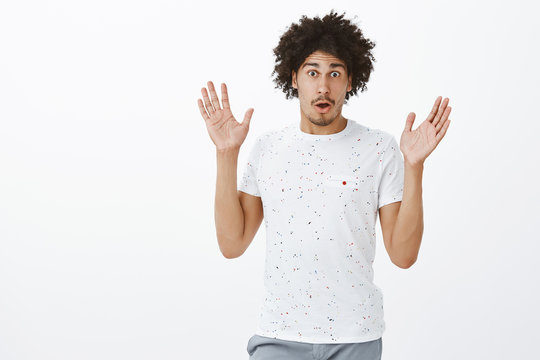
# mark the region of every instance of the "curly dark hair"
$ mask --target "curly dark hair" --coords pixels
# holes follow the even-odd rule
[[[375,45],[371,40],[364,38],[362,31],[351,21],[343,18],[345,14],[339,15],[332,9],[330,13],[321,19],[319,17],[309,18],[303,15],[299,24],[293,23],[281,37],[277,46],[272,50],[276,57],[274,70],[271,75],[277,74],[273,80],[277,84],[274,88],[281,88],[286,95],[286,99],[298,97],[298,90],[292,87],[292,70],[297,72],[300,66],[310,54],[316,51],[322,51],[340,59],[346,63],[347,75],[352,74],[352,90],[346,93],[344,104],[351,95],[356,95],[359,89],[362,92],[367,89],[366,83],[368,82],[375,60],[371,51]]]

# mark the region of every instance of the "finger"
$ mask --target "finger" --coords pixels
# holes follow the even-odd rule
[[[433,121],[432,124],[436,127],[440,120],[442,115],[444,112],[448,104],[449,100],[449,98],[445,98],[443,101],[441,106],[438,111],[436,116]]]
[[[450,124],[451,121],[452,120],[448,119],[443,126],[441,130],[436,136],[437,145],[440,142],[446,133],[447,130]]]
[[[439,131],[443,126],[444,124],[447,120],[452,109],[450,106],[448,106],[445,111],[441,119],[437,125],[436,128],[436,132],[440,132]]]
[[[431,122],[435,116],[438,108],[440,104],[442,97],[440,96],[438,96],[435,101],[434,105],[431,111],[426,120]]]
[[[242,125],[246,125],[249,130],[249,126],[252,114],[253,114],[254,110],[255,109],[251,108],[246,111],[244,118],[242,122]]]
[[[211,102],[210,101],[206,88],[202,88],[201,92],[203,97],[205,106],[210,116],[215,112],[215,110]]]
[[[201,114],[204,120],[210,120],[210,119],[203,105],[203,103],[201,99],[197,99],[198,106]]]
[[[410,112],[406,120],[405,129],[405,131],[410,131],[412,130],[412,126],[414,122],[415,118],[415,114],[414,112]]]
[[[227,88],[225,83],[222,83],[221,86],[221,93],[222,97],[223,109],[230,109],[230,105],[228,95]]]
[[[210,92],[212,103],[216,111],[221,109],[220,103],[216,92],[213,84],[210,80],[208,83],[208,85]]]

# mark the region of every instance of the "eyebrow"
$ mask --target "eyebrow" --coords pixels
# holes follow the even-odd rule
[[[339,63],[331,63],[330,66],[331,69],[335,68],[340,67],[346,70],[344,65]],[[301,67],[303,68],[307,66],[312,66],[318,68],[319,68],[319,64],[317,63],[306,63]]]

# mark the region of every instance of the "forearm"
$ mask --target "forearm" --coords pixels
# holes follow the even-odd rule
[[[404,170],[404,185],[402,201],[392,234],[391,240],[392,254],[397,263],[403,264],[407,267],[411,266],[416,260],[418,255],[423,233],[423,215],[422,192],[422,186],[423,164],[416,165],[412,165],[405,161]]]
[[[217,151],[217,174],[215,204],[215,217],[216,233],[220,250],[225,257],[234,256],[243,238],[244,224],[244,216],[237,190],[237,164],[239,151],[239,150]]]

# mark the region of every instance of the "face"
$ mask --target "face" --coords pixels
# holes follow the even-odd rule
[[[341,60],[327,53],[320,51],[316,51],[306,58],[298,70],[298,73],[292,71],[292,86],[297,89],[299,98],[302,118],[309,121],[315,125],[324,126],[331,124],[335,119],[340,119],[342,107],[344,102],[346,93],[352,89],[351,83],[352,76],[347,77],[347,73],[346,64]],[[314,105],[321,102],[329,104],[325,106],[320,106]]]

